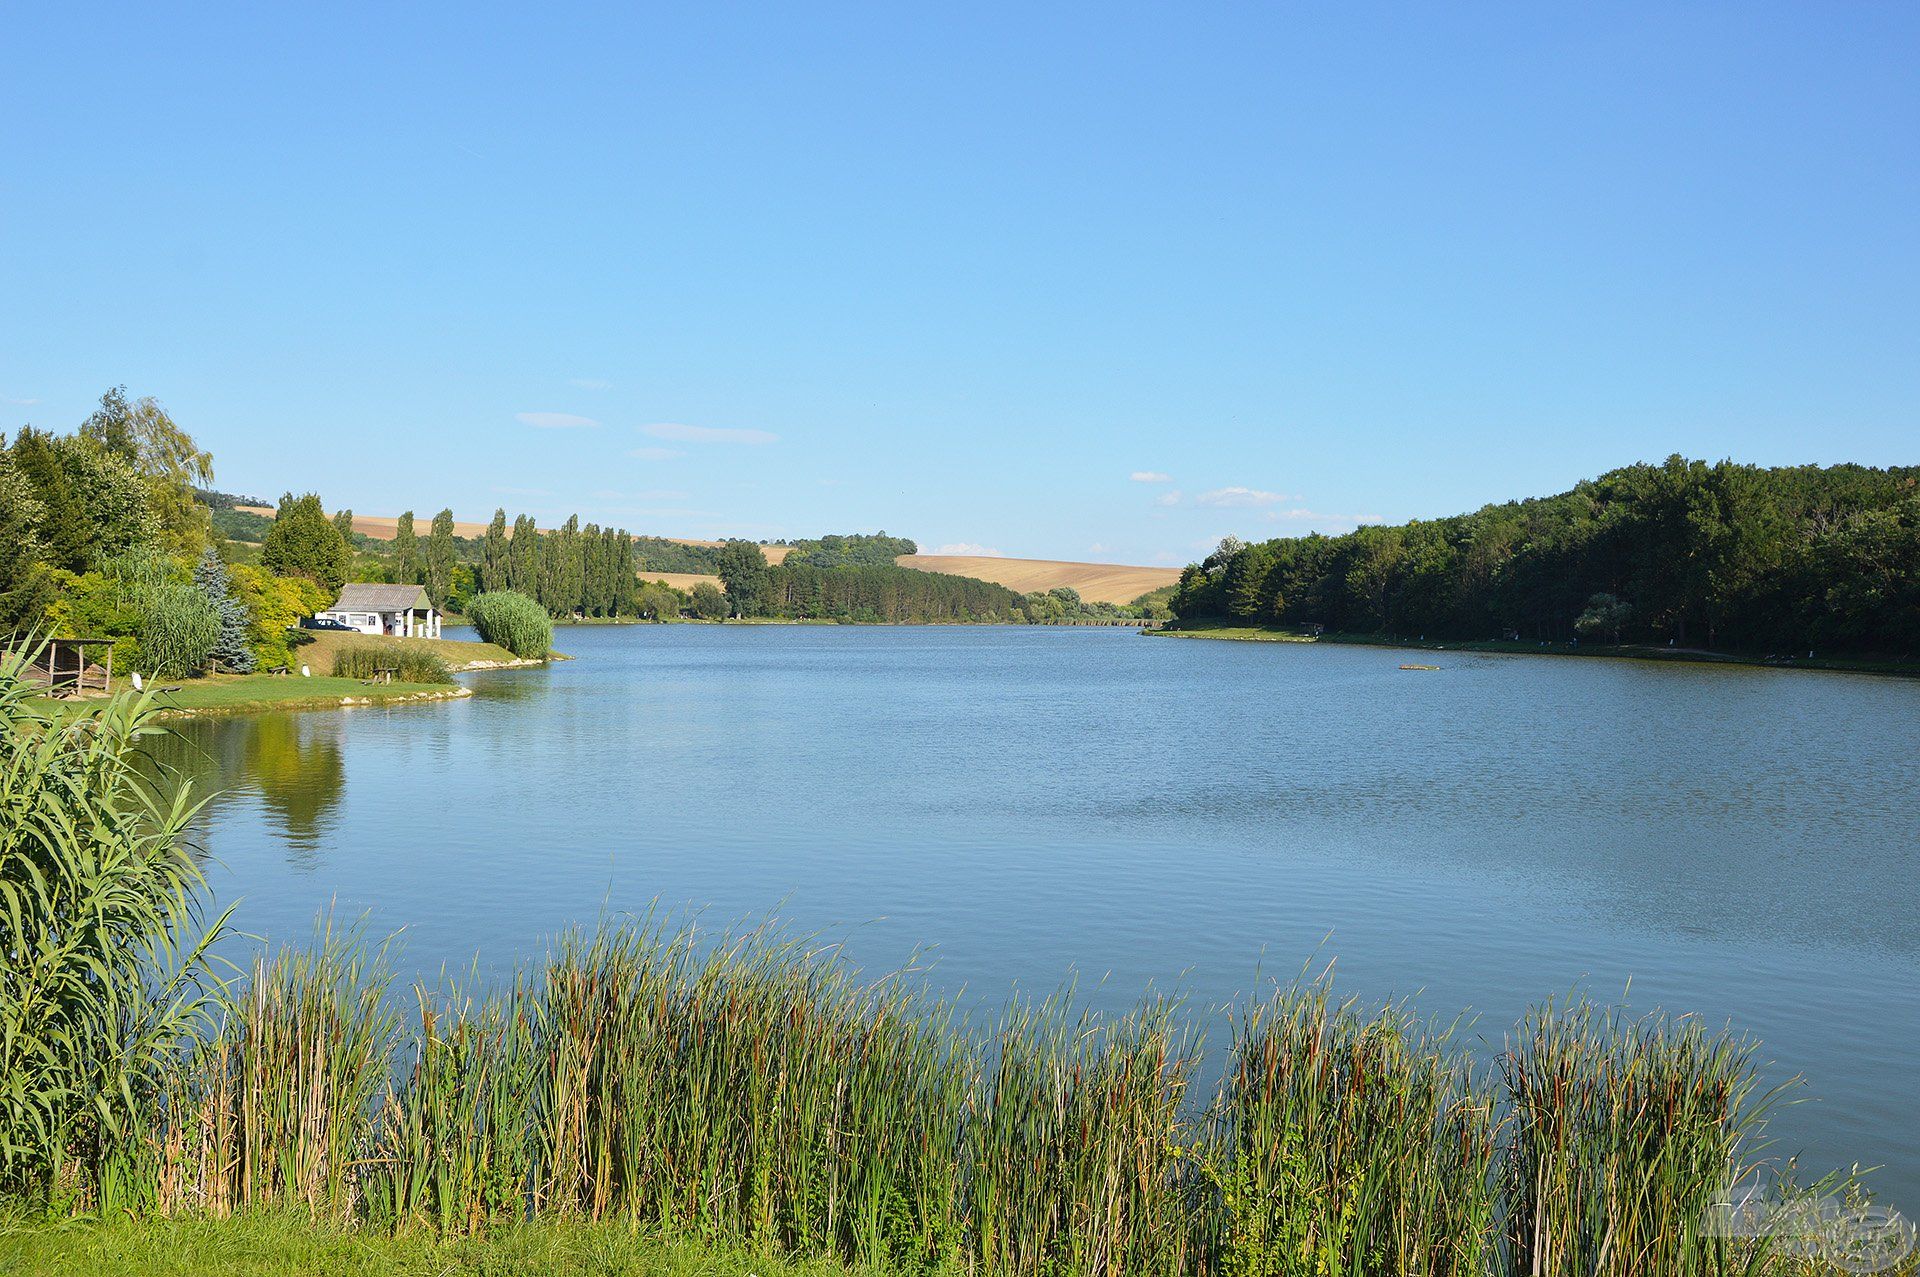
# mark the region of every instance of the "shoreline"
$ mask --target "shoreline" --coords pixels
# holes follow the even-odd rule
[[[1849,673],[1920,679],[1920,662],[1865,658],[1793,658],[1687,648],[1665,648],[1636,645],[1580,645],[1478,640],[1443,642],[1358,634],[1309,634],[1279,626],[1239,626],[1197,622],[1184,626],[1176,624],[1142,630],[1142,634],[1220,641],[1327,644],[1423,651],[1459,651],[1486,654],[1595,658],[1670,663],[1738,666],[1752,668]]]

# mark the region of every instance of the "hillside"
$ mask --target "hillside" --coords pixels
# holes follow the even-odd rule
[[[916,554],[901,556],[895,561],[904,568],[970,577],[998,584],[1022,593],[1067,587],[1075,589],[1085,601],[1125,604],[1148,592],[1179,583],[1180,569],[1002,557]],[[376,540],[390,540],[395,534],[396,518],[355,515],[353,530]],[[694,573],[641,571],[644,580],[662,580],[684,591],[705,580],[718,584],[718,578]],[[486,523],[455,521],[454,535],[475,540],[485,535]],[[768,543],[760,547],[770,567],[783,564],[792,547]],[[685,545],[718,548],[723,541],[671,537],[663,539]],[[237,508],[273,517],[274,507],[241,506]],[[424,538],[429,521],[416,518],[416,532]]]
[[[1179,583],[1180,569],[1044,560],[1013,559],[985,556],[923,555],[901,556],[896,562],[903,567],[970,577],[996,583],[1022,593],[1071,587],[1087,601],[1125,604],[1151,591]]]

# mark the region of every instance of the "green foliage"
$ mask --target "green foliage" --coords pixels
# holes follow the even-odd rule
[[[192,584],[156,583],[141,585],[136,604],[140,614],[138,667],[161,677],[183,677],[200,673],[222,639],[222,616],[218,605],[200,588]]]
[[[651,572],[708,575],[718,575],[720,547],[708,545],[690,545],[652,536],[633,537],[633,560],[635,568],[643,574]]]
[[[251,642],[252,618],[243,600],[235,594],[229,570],[210,546],[204,553],[194,572],[194,583],[213,605],[219,620],[219,634],[209,654],[226,672],[251,673],[255,665]]]
[[[505,510],[498,507],[485,532],[483,556],[479,574],[479,590],[483,592],[498,592],[509,588],[508,571],[508,547]]]
[[[452,586],[452,575],[456,557],[453,541],[453,516],[450,509],[442,509],[432,521],[425,551],[423,582],[430,601],[436,609],[445,610]]]
[[[225,508],[212,511],[212,528],[222,537],[229,540],[256,543],[263,542],[274,523],[273,519],[254,511]]]
[[[1746,651],[1801,652],[1815,648],[1895,655],[1920,651],[1920,468],[1876,469],[1852,465],[1766,469],[1723,462],[1711,465],[1674,456],[1661,464],[1620,468],[1554,497],[1501,504],[1448,519],[1243,545],[1231,539],[1184,574],[1170,606],[1180,620],[1215,620],[1406,637],[1564,641],[1584,633],[1616,641],[1716,645]]]
[[[418,584],[422,581],[418,541],[414,528],[414,515],[410,509],[397,517],[395,535],[391,542],[392,578],[396,584]]]
[[[403,639],[377,641],[348,643],[336,652],[331,672],[336,678],[373,679],[381,668],[395,670],[394,678],[402,683],[443,684],[453,681],[445,660],[420,641]]]
[[[318,494],[309,493],[297,499],[290,493],[283,495],[276,518],[263,543],[261,565],[280,576],[302,576],[314,581],[335,597],[345,582],[350,552],[344,537],[326,516]]]
[[[673,587],[662,582],[647,582],[639,587],[635,600],[635,613],[644,618],[656,621],[668,621],[678,619],[689,604],[687,596]],[[703,581],[704,586],[718,599],[719,592]],[[724,599],[720,599],[721,610],[724,615]]]
[[[691,603],[694,614],[703,620],[721,620],[729,613],[726,597],[719,588],[710,582],[702,581],[694,585],[691,595]]]
[[[882,531],[876,534],[829,535],[818,539],[793,541],[782,566],[825,568],[856,566],[892,566],[898,556],[917,554],[917,544],[908,538],[890,537]]]
[[[185,784],[165,794],[151,786],[141,765],[141,742],[154,733],[151,704],[144,698],[118,697],[93,716],[52,718],[34,709],[22,671],[30,653],[24,649],[0,660],[0,1191],[44,1205],[60,1193],[95,1191],[138,1160],[134,1154],[156,1120],[155,1092],[177,1055],[179,1040],[199,1028],[203,950],[222,924],[200,932],[198,908],[202,879],[185,837],[198,806]]]
[[[44,560],[45,548],[37,531],[44,518],[44,510],[29,479],[22,473],[4,437],[0,435],[0,636],[25,631],[40,621],[52,596],[54,584]]]
[[[96,411],[80,427],[79,436],[124,461],[143,482],[162,548],[175,555],[192,558],[205,547],[209,523],[208,510],[194,498],[195,486],[212,481],[212,455],[198,446],[151,396],[128,402],[123,385],[105,392]]]
[[[754,617],[769,614],[769,610],[776,607],[770,586],[770,571],[764,553],[758,545],[745,540],[730,540],[721,547],[716,570],[721,579],[733,614],[740,617]]]
[[[304,577],[277,577],[258,566],[237,564],[228,567],[234,594],[246,608],[249,616],[248,644],[258,666],[271,667],[296,664],[294,648],[311,637],[297,628],[301,619],[326,608],[334,600],[320,584]]]
[[[552,650],[552,623],[545,609],[532,599],[515,591],[504,591],[478,595],[470,603],[467,615],[484,641],[497,644],[523,659],[544,659]]]

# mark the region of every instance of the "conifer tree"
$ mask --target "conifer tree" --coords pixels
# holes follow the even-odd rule
[[[193,575],[194,583],[212,602],[219,620],[218,638],[209,654],[230,672],[249,673],[255,669],[255,661],[248,643],[251,615],[244,602],[233,594],[231,578],[226,566],[211,546],[204,550]]]

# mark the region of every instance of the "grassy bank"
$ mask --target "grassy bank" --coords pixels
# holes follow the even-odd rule
[[[1234,625],[1222,622],[1198,621],[1173,623],[1147,632],[1168,637],[1247,641],[1310,643],[1315,642],[1418,650],[1612,658],[1662,662],[1732,665],[1785,669],[1802,669],[1920,677],[1920,661],[1891,658],[1786,656],[1638,645],[1558,644],[1494,640],[1435,641],[1350,633],[1324,633],[1316,635],[1284,627]]]
[[[46,1277],[542,1277],[867,1277],[881,1270],[849,1267],[829,1260],[784,1261],[722,1244],[646,1238],[623,1226],[580,1223],[530,1224],[498,1229],[484,1236],[442,1238],[425,1229],[396,1234],[340,1226],[288,1213],[265,1213],[223,1220],[202,1219],[0,1224],[0,1272]]]

